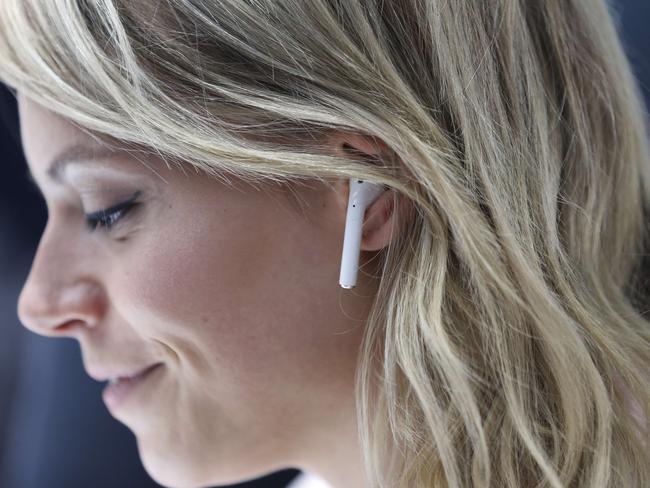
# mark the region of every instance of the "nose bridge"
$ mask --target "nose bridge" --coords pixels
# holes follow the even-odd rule
[[[67,235],[62,227],[58,229],[49,221],[42,235],[34,257],[30,271],[19,296],[17,307],[18,317],[25,327],[37,333],[45,335],[51,334],[54,328],[70,320],[76,319],[87,320],[89,311],[86,300],[95,294],[94,283],[90,273],[88,254],[83,251],[81,243],[75,236]]]

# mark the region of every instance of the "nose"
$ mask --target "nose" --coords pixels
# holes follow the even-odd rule
[[[36,281],[31,273],[21,292],[17,307],[17,315],[24,327],[40,335],[52,337],[75,337],[81,329],[94,327],[98,322],[102,307],[95,285],[86,281],[79,281],[71,285],[63,284],[58,285],[54,282]]]
[[[103,295],[96,279],[89,273],[88,260],[84,258],[79,246],[69,242],[58,245],[51,236],[48,241],[47,230],[41,240],[28,277],[21,291],[17,304],[17,316],[21,323],[28,329],[38,334],[53,337],[74,337],[83,329],[96,326],[105,309]]]

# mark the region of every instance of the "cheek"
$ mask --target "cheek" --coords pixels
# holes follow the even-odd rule
[[[251,220],[242,216],[235,218],[234,213],[228,221],[220,220],[217,225],[208,220],[194,221],[192,226],[168,225],[145,244],[140,243],[137,255],[128,272],[129,300],[132,307],[130,319],[144,337],[160,341],[173,350],[195,375],[202,377],[211,376],[219,378],[223,389],[231,381],[236,385],[265,385],[274,381],[273,374],[279,382],[289,374],[296,374],[296,365],[306,360],[316,361],[319,353],[318,340],[325,328],[313,317],[325,317],[331,310],[320,284],[323,278],[317,266],[319,260],[326,263],[325,253],[309,247],[308,236],[292,230],[292,222],[277,215],[257,216],[253,225]]]

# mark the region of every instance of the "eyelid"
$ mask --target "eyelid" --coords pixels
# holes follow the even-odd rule
[[[142,191],[137,191],[128,199],[124,201],[107,208],[103,209],[87,214],[87,218],[100,218],[106,215],[117,212],[132,204],[142,193]]]
[[[86,214],[85,219],[87,227],[90,232],[94,232],[98,226],[103,231],[108,232],[119,226],[127,214],[131,213],[135,207],[142,203],[134,201],[142,192],[138,190],[132,197],[125,201],[108,208],[104,209],[88,214]],[[112,216],[117,215],[119,216],[112,222]],[[109,223],[104,223],[107,219]]]

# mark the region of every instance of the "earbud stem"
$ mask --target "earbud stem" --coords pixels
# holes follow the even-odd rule
[[[385,190],[384,186],[378,184],[365,182],[354,178],[350,178],[350,186],[343,246],[339,283],[341,287],[348,289],[355,288],[359,264],[362,231],[366,208],[374,202]]]

